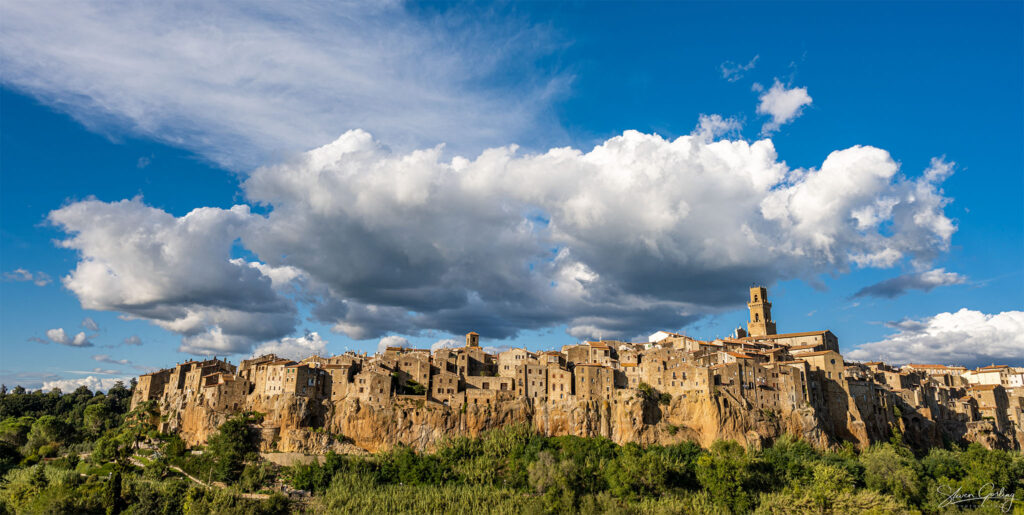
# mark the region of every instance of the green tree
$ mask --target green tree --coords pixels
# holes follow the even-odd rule
[[[237,481],[243,470],[247,456],[257,450],[254,441],[254,434],[249,425],[250,419],[244,416],[235,416],[220,426],[217,433],[210,437],[206,450],[213,462],[213,472],[214,478],[221,481],[232,482]]]
[[[920,466],[909,452],[888,443],[871,447],[861,455],[860,460],[864,468],[864,479],[867,487],[883,493],[888,493],[900,500],[913,504],[919,500],[922,493],[923,486],[919,471]]]
[[[41,447],[52,444],[59,445],[64,443],[70,438],[73,433],[72,429],[69,425],[52,415],[44,415],[33,422],[30,430],[27,435],[25,447],[26,451],[25,454],[35,454]]]
[[[83,428],[89,433],[96,436],[112,425],[115,421],[113,414],[106,404],[102,403],[97,403],[86,406],[83,412]]]

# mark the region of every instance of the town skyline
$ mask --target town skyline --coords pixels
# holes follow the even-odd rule
[[[771,289],[779,333],[817,327],[838,335],[849,361],[1024,366],[1024,157],[1018,148],[1024,139],[1024,7],[1017,3],[890,5],[743,5],[640,4],[463,6],[412,2],[377,5],[270,7],[256,12],[235,6],[89,5],[3,4],[0,8],[0,171],[0,362],[0,383],[31,388],[100,388],[194,357],[368,353],[389,347],[458,347],[465,332],[478,331],[484,346],[542,351],[587,340],[640,341],[659,330],[711,341],[746,325],[748,309],[735,295],[755,283]]]

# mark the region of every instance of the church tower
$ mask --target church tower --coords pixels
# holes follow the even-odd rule
[[[748,305],[750,313],[750,319],[748,323],[748,331],[750,336],[754,337],[772,335],[776,334],[776,325],[771,316],[771,304],[767,298],[767,291],[765,287],[750,287],[750,301]]]
[[[471,332],[466,335],[466,347],[471,348],[479,347],[479,334],[475,332]]]

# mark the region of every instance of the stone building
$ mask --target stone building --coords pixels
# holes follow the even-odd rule
[[[504,377],[516,377],[516,367],[531,362],[537,363],[536,359],[529,351],[524,348],[514,348],[498,354],[497,360],[498,370],[498,375]]]
[[[392,377],[390,371],[380,368],[371,366],[363,370],[355,375],[353,385],[351,385],[350,390],[360,400],[371,403],[386,403],[390,398],[392,394]]]
[[[559,364],[549,362],[545,365],[547,368],[547,384],[548,388],[547,395],[548,400],[552,402],[574,397],[573,384],[573,375],[571,371]]]
[[[581,363],[576,365],[574,370],[575,382],[575,394],[581,401],[610,399],[614,387],[613,380],[613,369],[597,364],[587,364]]]
[[[548,365],[529,363],[515,365],[514,375],[515,385],[515,389],[517,396],[539,401],[546,401],[548,392],[548,379],[547,375],[548,369]]]
[[[330,398],[329,383],[329,374],[323,369],[309,364],[293,363],[284,366],[283,390],[285,394],[316,399]]]
[[[172,373],[172,369],[166,369],[140,376],[132,396],[131,404],[132,410],[140,403],[149,401],[158,400],[163,397],[166,386],[170,379]]]

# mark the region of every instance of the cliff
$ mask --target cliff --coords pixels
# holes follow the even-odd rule
[[[402,444],[420,450],[431,450],[446,438],[461,436],[476,436],[487,430],[511,424],[526,424],[548,436],[571,435],[585,437],[604,436],[617,443],[666,444],[689,440],[707,446],[719,438],[759,446],[786,433],[794,434],[823,449],[836,443],[822,423],[818,413],[809,407],[785,413],[746,410],[733,405],[725,405],[717,398],[675,399],[669,404],[662,405],[637,395],[624,395],[614,400],[585,401],[573,400],[534,403],[521,398],[483,405],[446,406],[438,403],[408,401],[374,404],[351,398],[330,402],[283,395],[268,398],[256,397],[245,408],[265,415],[260,430],[262,450],[317,454],[333,450],[337,452],[380,451]],[[184,397],[171,397],[162,407],[164,430],[177,431],[189,445],[202,445],[234,412],[214,410],[201,403],[187,402]]]

